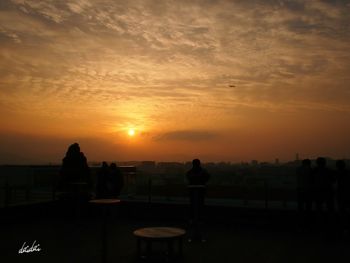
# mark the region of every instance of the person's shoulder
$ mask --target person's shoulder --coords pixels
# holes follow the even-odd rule
[[[207,170],[204,168],[202,168],[202,173],[204,173],[209,174],[208,170]]]
[[[193,174],[193,173],[192,169],[191,169],[187,171],[186,174],[188,176],[194,175]]]
[[[186,171],[188,172],[186,172],[187,174],[192,173],[193,173],[193,168],[190,169]]]
[[[121,173],[121,169],[118,167],[116,167],[112,169],[111,172],[115,174],[120,174]]]
[[[205,168],[201,167],[201,170],[206,173],[208,173],[208,170]]]
[[[87,158],[85,156],[83,152],[80,152],[79,156],[80,160],[84,161],[82,162],[87,162]]]

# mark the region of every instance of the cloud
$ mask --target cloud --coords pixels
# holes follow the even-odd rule
[[[34,164],[49,162],[56,163],[60,163],[64,156],[69,146],[73,143],[78,142],[81,147],[81,151],[84,152],[89,161],[95,161],[117,159],[123,157],[122,153],[126,149],[121,145],[119,145],[108,140],[94,137],[74,136],[65,138],[54,136],[35,135],[22,132],[23,133],[11,132],[4,132],[0,131],[0,142],[2,146],[0,153],[0,164]]]
[[[179,131],[172,131],[161,134],[155,137],[154,136],[154,140],[159,141],[193,141],[191,142],[200,141],[207,141],[212,140],[218,137],[219,135],[218,133],[210,131],[202,130],[181,130]]]
[[[62,123],[74,120],[74,125],[80,126],[91,125],[95,127],[122,127],[140,122],[145,126],[161,125],[163,130],[180,130],[162,134],[157,140],[203,140],[216,138],[211,132],[195,131],[193,127],[208,127],[217,122],[230,124],[239,114],[241,119],[252,116],[251,112],[285,112],[324,111],[348,113],[350,56],[349,50],[350,34],[350,7],[347,1],[284,1],[280,0],[222,1],[120,1],[108,0],[100,1],[78,0],[56,1],[16,0],[3,0],[0,5],[0,111],[22,116],[22,120],[31,119],[31,123],[36,123],[41,119]],[[202,126],[192,123],[190,116],[198,114]],[[176,126],[177,123],[184,123],[182,127]],[[237,87],[230,88],[231,83]]]

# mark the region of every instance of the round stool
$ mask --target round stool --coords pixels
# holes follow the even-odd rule
[[[142,254],[142,242],[145,242],[146,246],[146,258],[148,259],[151,257],[152,249],[152,242],[163,242],[167,244],[168,250],[168,259],[172,259],[174,256],[174,241],[178,241],[178,251],[177,256],[182,256],[182,239],[186,232],[185,230],[179,228],[169,227],[150,227],[138,229],[133,232],[137,239],[137,254],[138,258],[145,257]]]

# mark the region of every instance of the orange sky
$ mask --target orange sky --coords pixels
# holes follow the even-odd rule
[[[0,143],[0,163],[33,163],[60,162],[69,144],[78,141],[89,160],[131,160],[184,161],[198,157],[205,161],[248,161],[252,159],[271,161],[275,159],[290,160],[298,153],[302,157],[330,156],[336,158],[350,158],[350,74],[350,3],[346,1],[164,1],[105,1],[71,0],[64,1],[6,0],[0,3],[0,108],[1,112]],[[127,134],[130,128],[135,129],[135,136],[131,137]]]

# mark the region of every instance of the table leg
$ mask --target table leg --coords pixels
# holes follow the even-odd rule
[[[150,259],[152,251],[152,242],[149,240],[145,241],[147,242],[146,247],[146,255],[147,259]]]
[[[103,214],[102,231],[102,261],[103,263],[107,262],[107,231],[106,227],[107,215],[107,208],[105,207],[103,207]]]
[[[179,256],[182,257],[183,253],[183,241],[181,236],[178,240]]]
[[[173,248],[173,241],[172,239],[167,241],[168,251],[168,260],[172,260],[173,258],[173,251],[174,253]]]
[[[137,258],[139,259],[141,256],[141,239],[139,238],[137,238]]]

